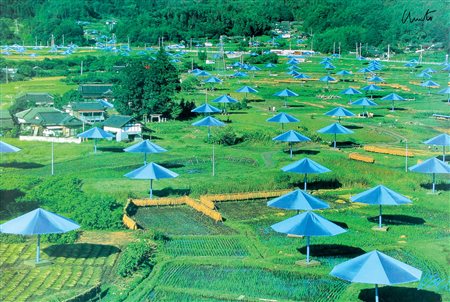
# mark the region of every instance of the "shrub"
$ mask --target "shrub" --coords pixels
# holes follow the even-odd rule
[[[43,242],[53,243],[62,244],[71,244],[75,242],[79,237],[81,233],[80,231],[76,230],[65,233],[59,234],[51,234],[43,235],[41,238]]]
[[[21,235],[9,234],[4,234],[0,233],[0,243],[3,244],[23,243],[26,241],[26,237]]]
[[[241,142],[242,142],[242,137],[239,137],[236,133],[232,127],[223,127],[225,128],[219,130],[211,136],[210,142],[220,144],[227,146],[235,145]]]
[[[136,271],[143,267],[148,267],[152,268],[155,264],[152,251],[154,250],[148,243],[143,240],[139,240],[139,241],[131,243],[127,246],[121,255],[118,261],[117,272],[120,276],[124,277],[128,276],[132,274]]]

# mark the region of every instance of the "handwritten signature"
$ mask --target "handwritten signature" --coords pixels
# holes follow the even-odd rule
[[[421,17],[411,17],[411,12],[407,10],[404,11],[401,22],[404,24],[409,20],[409,23],[420,22],[431,21],[433,20],[433,16],[430,15],[435,12],[437,11],[435,10],[433,10],[427,9],[426,13]]]

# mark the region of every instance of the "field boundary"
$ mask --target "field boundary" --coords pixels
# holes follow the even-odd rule
[[[124,208],[124,212],[122,220],[124,225],[129,229],[136,230],[141,228],[138,224],[132,217],[137,207],[160,206],[187,205],[191,207],[195,210],[211,218],[216,222],[223,221],[221,213],[216,210],[215,202],[222,202],[231,201],[248,200],[272,198],[285,194],[292,190],[275,190],[273,191],[246,192],[227,194],[221,194],[201,195],[197,201],[188,196],[176,197],[172,198],[168,197],[155,199],[128,199],[128,200]]]
[[[375,162],[374,158],[357,153],[350,153],[348,157],[348,158],[353,160],[360,161],[368,163],[373,163]]]
[[[414,153],[408,151],[407,155],[404,149],[399,149],[387,148],[372,146],[364,146],[363,149],[368,152],[378,153],[385,154],[393,155],[398,156],[404,156],[413,157],[415,156]]]

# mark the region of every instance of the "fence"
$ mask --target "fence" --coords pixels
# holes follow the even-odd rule
[[[72,138],[54,137],[34,136],[19,136],[19,140],[24,141],[41,141],[45,142],[64,143],[73,143],[80,144],[81,142],[81,138]]]

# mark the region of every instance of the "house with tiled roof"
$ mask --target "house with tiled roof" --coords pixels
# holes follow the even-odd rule
[[[142,137],[142,124],[133,117],[124,115],[111,115],[103,124],[103,130],[116,134],[116,141],[129,140],[133,140],[137,137]]]
[[[83,122],[77,118],[52,107],[35,107],[16,113],[15,116],[21,128],[21,132],[27,132],[34,136],[40,136],[44,134],[44,130],[47,133],[53,133],[57,136],[67,136],[65,137],[74,136],[83,126]]]
[[[65,107],[65,111],[69,114],[75,117],[88,124],[99,123],[104,122],[106,114],[106,110],[105,105],[98,101],[94,101],[92,102],[74,102],[69,104]]]
[[[112,90],[113,88],[113,84],[80,84],[78,90],[84,99],[103,99],[110,100],[113,98],[113,94]]]
[[[54,97],[51,95],[47,93],[26,93],[16,98],[16,101],[24,101],[31,105],[32,106],[54,106]]]

